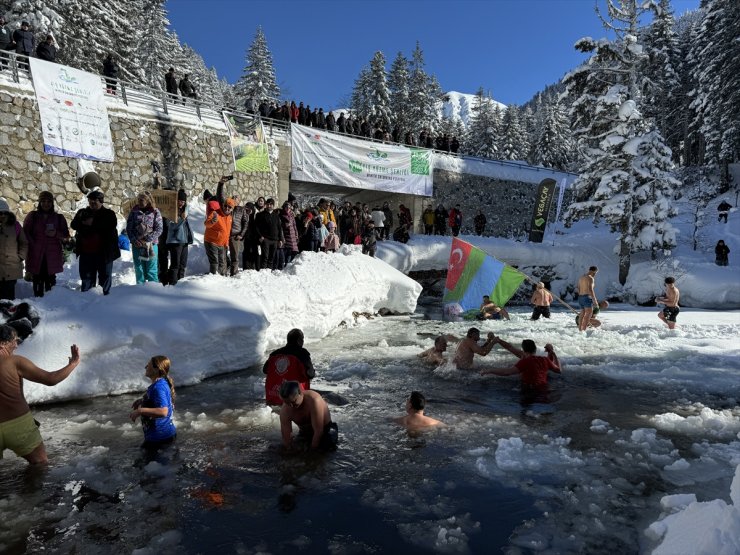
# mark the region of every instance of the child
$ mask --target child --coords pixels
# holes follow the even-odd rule
[[[336,252],[339,248],[340,243],[339,236],[335,232],[336,224],[330,221],[327,225],[328,230],[328,234],[325,239],[323,245],[325,252]]]
[[[154,451],[173,442],[176,437],[176,428],[172,419],[174,411],[173,400],[175,396],[174,384],[169,374],[171,364],[170,359],[165,356],[159,355],[151,358],[145,368],[145,376],[150,379],[152,383],[142,398],[133,403],[130,417],[133,422],[141,415],[145,441],[141,447],[148,451]]]

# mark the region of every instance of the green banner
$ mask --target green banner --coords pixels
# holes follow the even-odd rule
[[[265,136],[261,121],[257,118],[249,118],[224,112],[223,116],[230,136],[235,171],[240,172],[265,173],[271,172],[268,146],[265,140]]]

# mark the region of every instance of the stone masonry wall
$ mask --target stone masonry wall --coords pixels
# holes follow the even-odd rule
[[[434,199],[428,202],[424,198],[424,206],[432,204],[434,208],[441,203],[448,211],[458,203],[463,214],[462,234],[474,234],[473,219],[480,209],[488,221],[483,235],[518,238],[528,234],[538,185],[526,183],[500,180],[487,177],[456,173],[443,170],[434,170]],[[557,189],[549,215],[549,223],[554,221],[557,203]],[[413,214],[417,220],[421,215]]]
[[[115,148],[115,161],[111,163],[95,163],[95,169],[101,178],[107,207],[119,212],[123,201],[136,195],[139,190],[153,188],[152,161],[158,161],[165,188],[183,188],[191,195],[199,195],[207,188],[214,192],[219,177],[224,174],[235,174],[234,180],[228,183],[227,194],[240,193],[243,199],[255,199],[259,196],[277,196],[279,190],[284,191],[283,200],[287,195],[287,175],[279,185],[276,162],[274,173],[264,174],[234,173],[228,135],[225,130],[174,123],[151,114],[138,115],[112,109],[109,113],[111,130]],[[49,189],[54,195],[58,209],[71,221],[76,209],[76,203],[84,197],[77,185],[77,167],[75,159],[44,154],[40,118],[35,98],[26,94],[18,94],[13,89],[0,87],[0,196],[7,199],[12,210],[22,217],[35,207],[39,192]]]

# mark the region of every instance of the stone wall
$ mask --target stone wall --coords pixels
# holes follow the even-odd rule
[[[228,135],[225,130],[173,121],[150,114],[129,114],[122,105],[121,110],[109,109],[110,125],[115,148],[115,161],[111,163],[95,163],[95,169],[101,178],[107,206],[118,212],[124,200],[135,196],[139,190],[153,188],[152,160],[159,162],[165,188],[185,188],[189,195],[200,195],[206,187],[215,192],[215,185],[222,174],[234,174]],[[77,186],[77,160],[44,154],[40,119],[35,97],[24,91],[16,91],[10,86],[0,85],[0,195],[8,200],[12,210],[22,217],[35,207],[39,192],[49,190],[54,194],[58,210],[71,219],[83,194]],[[282,199],[287,198],[288,176],[287,172],[279,182],[276,163],[272,174],[256,174],[236,173],[233,181],[229,182],[227,193],[239,192],[243,199],[254,199],[259,196],[278,196],[279,191],[283,191]],[[275,158],[286,149],[274,148]]]
[[[518,238],[528,235],[538,185],[534,184],[501,180],[485,177],[439,170],[434,170],[434,198],[429,201],[424,200],[424,205],[432,204],[435,208],[441,203],[448,211],[458,203],[463,214],[462,234],[474,234],[473,219],[480,209],[488,221],[483,235]],[[556,189],[548,221],[554,221],[557,203],[557,191]],[[420,215],[414,214],[416,220]]]

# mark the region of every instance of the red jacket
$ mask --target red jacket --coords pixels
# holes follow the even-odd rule
[[[298,381],[302,390],[310,389],[310,380],[315,374],[310,355],[306,349],[292,345],[288,345],[273,352],[263,366],[263,371],[266,375],[265,389],[267,405],[282,405],[283,402],[279,394],[280,387],[284,381]]]

